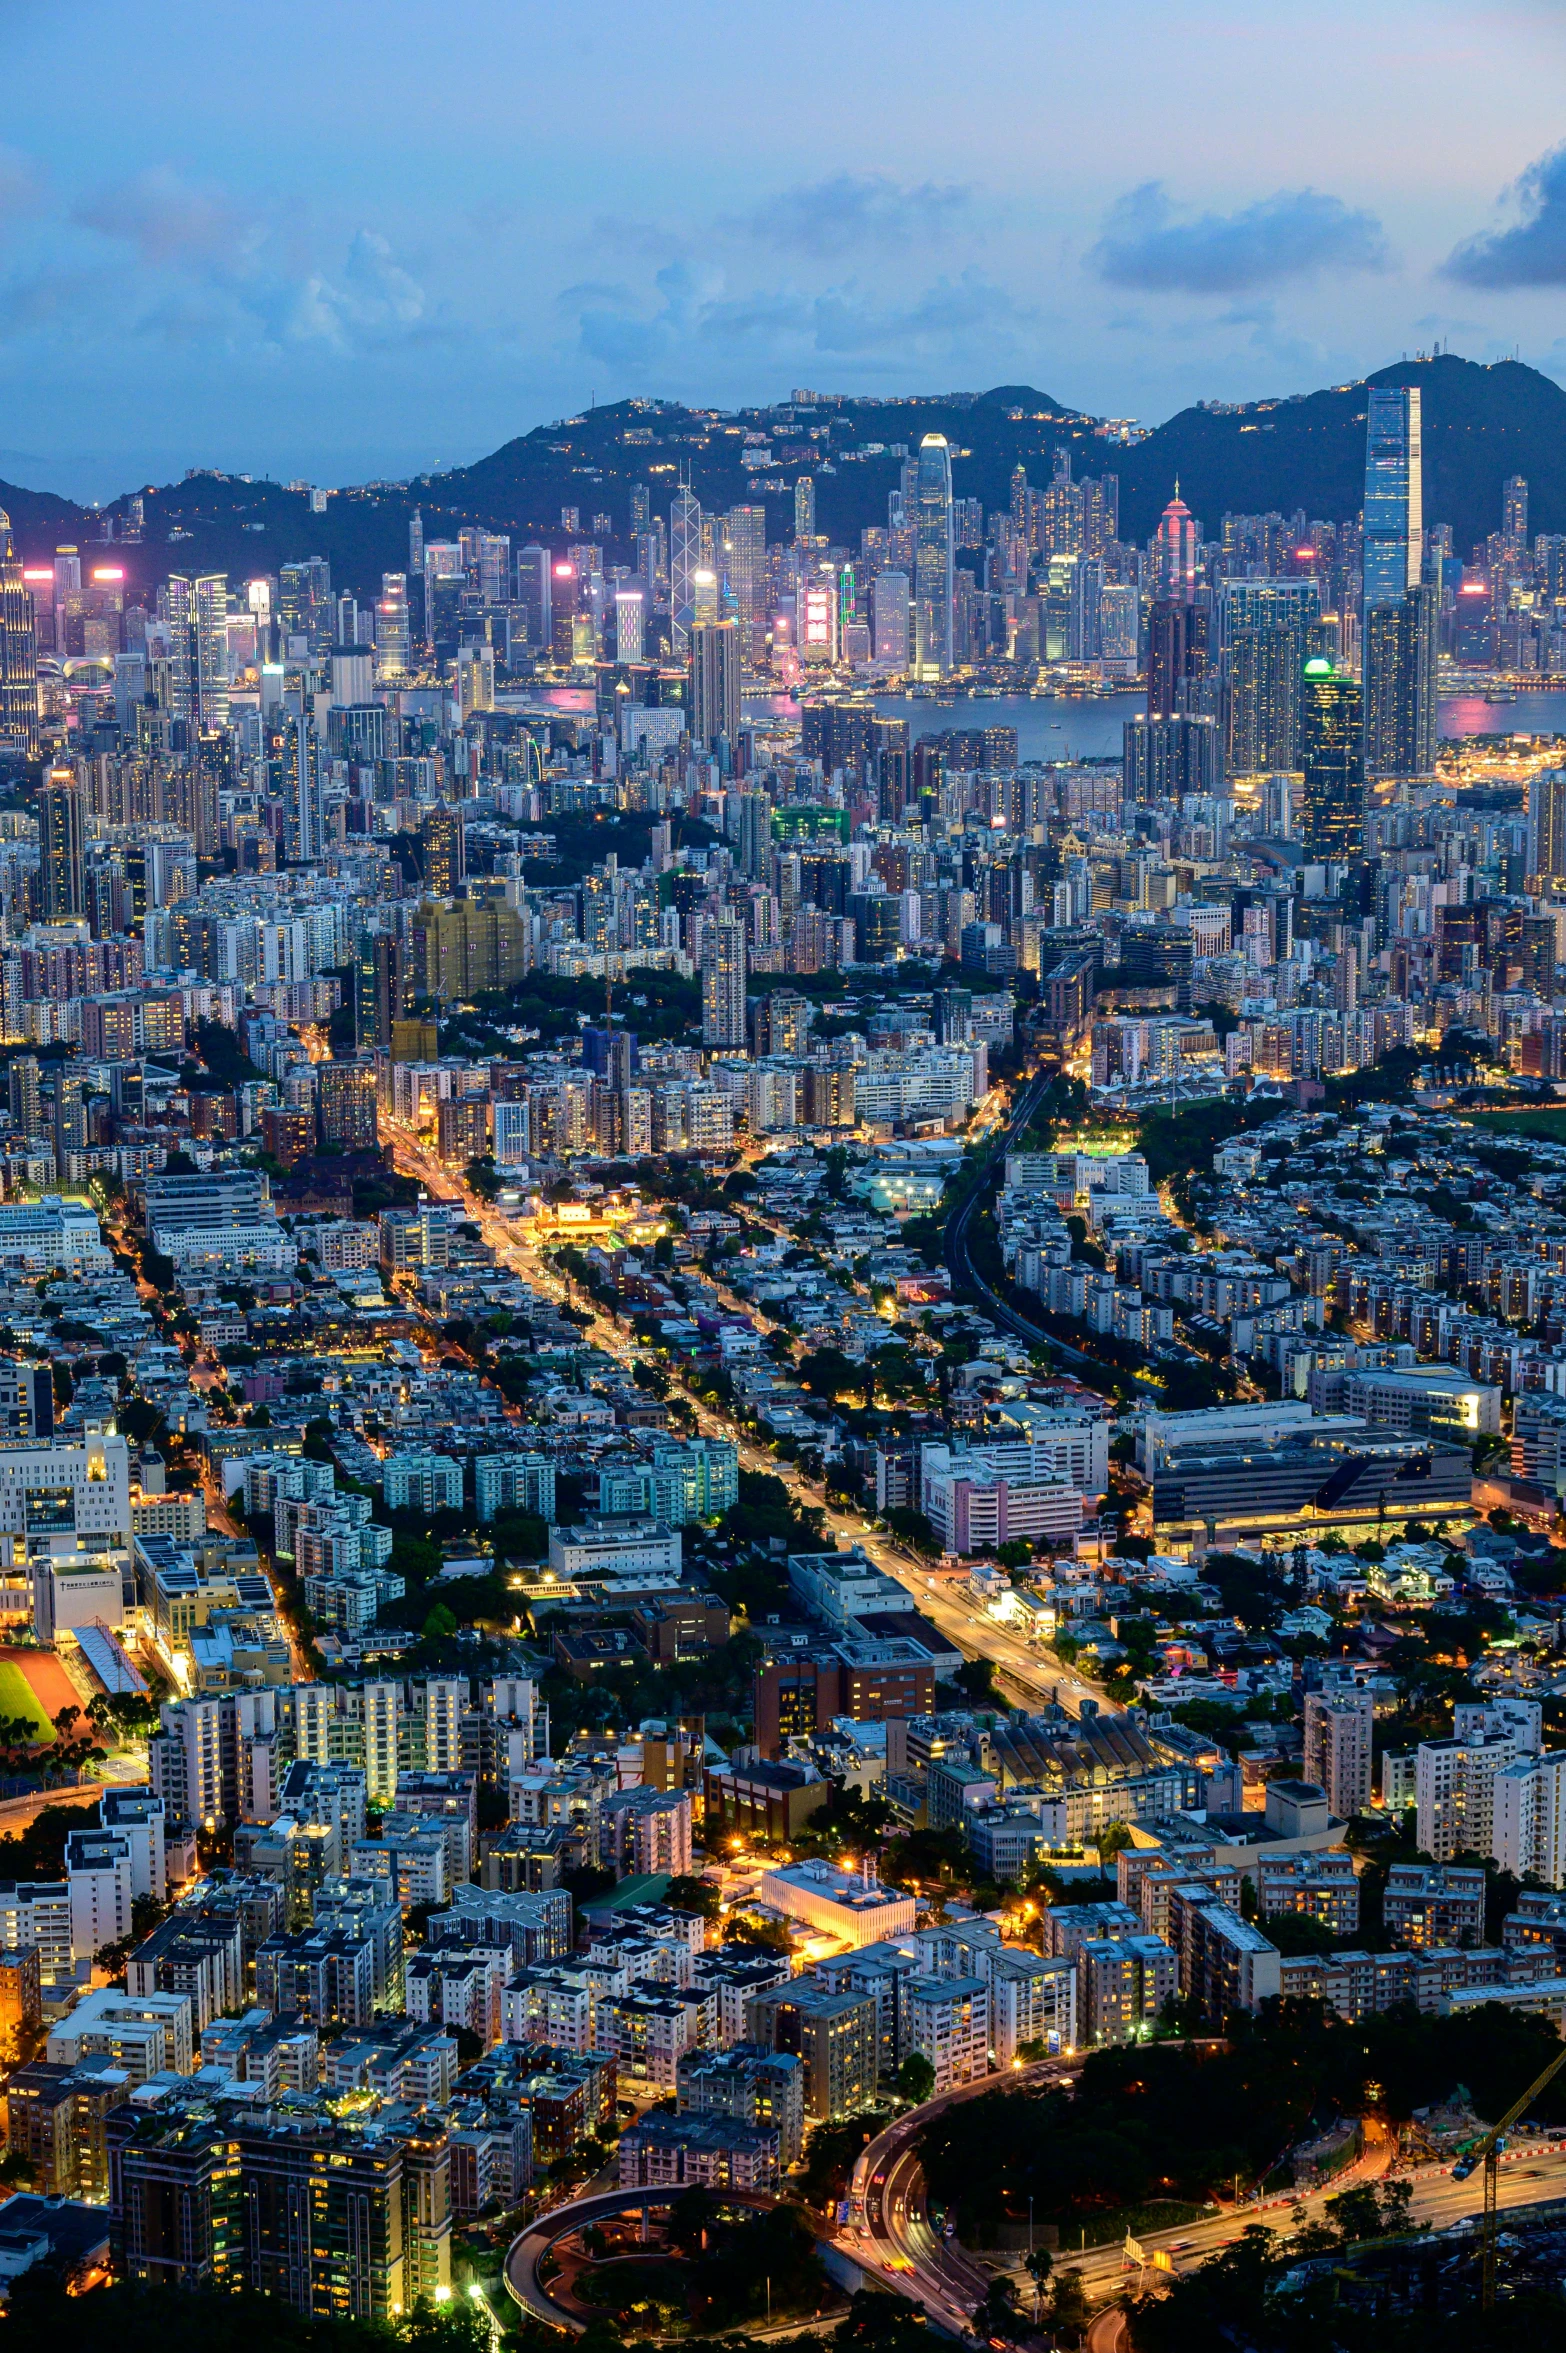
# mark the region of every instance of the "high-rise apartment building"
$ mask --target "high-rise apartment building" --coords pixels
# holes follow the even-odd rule
[[[1373,1696],[1366,1690],[1335,1690],[1309,1693],[1305,1700],[1303,1778],[1326,1792],[1330,1814],[1344,1820],[1367,1811],[1370,1802],[1372,1775]]]
[[[701,962],[702,996],[702,1042],[707,1048],[742,1049],[746,1046],[746,1004],[747,962],[744,924],[737,918],[723,913],[710,922],[704,929]]]
[[[943,435],[929,434],[920,443],[914,491],[915,587],[915,640],[914,675],[928,683],[945,677],[952,668],[953,646],[954,551],[950,444]]]
[[[51,769],[37,799],[40,830],[41,900],[44,922],[56,922],[79,916],[84,912],[84,848],[85,814],[83,798],[70,767]]]
[[[1529,844],[1527,874],[1544,878],[1547,885],[1566,885],[1566,769],[1546,769],[1529,777],[1527,788],[1527,809]]]

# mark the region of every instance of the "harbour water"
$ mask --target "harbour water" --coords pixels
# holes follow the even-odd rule
[[[952,729],[1011,727],[1017,730],[1019,755],[1023,760],[1065,760],[1119,757],[1124,722],[1146,708],[1142,693],[1130,691],[1099,696],[966,696],[944,699],[880,696],[873,698],[883,714],[908,719],[912,740]],[[1498,702],[1473,694],[1442,700],[1439,730],[1444,738],[1566,733],[1566,691],[1519,692],[1514,700]],[[744,716],[751,721],[797,719],[799,706],[786,696],[744,699]],[[547,689],[532,700],[572,712],[589,713],[594,700],[589,689]]]

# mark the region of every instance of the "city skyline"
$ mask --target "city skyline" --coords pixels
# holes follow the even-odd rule
[[[1331,123],[1292,118],[1297,35],[1207,4],[1172,27],[1132,0],[1089,29],[1058,13],[1001,9],[926,75],[942,29],[932,15],[793,16],[787,37],[713,39],[696,14],[654,30],[619,5],[577,34],[480,6],[459,49],[439,42],[405,9],[338,8],[324,26],[285,0],[265,49],[173,0],[150,41],[89,2],[70,28],[0,15],[10,105],[0,170],[0,262],[10,369],[0,477],[91,498],[205,463],[345,482],[458,462],[541,420],[631,393],[739,403],[810,382],[850,390],[1028,380],[1089,411],[1161,419],[1197,397],[1249,398],[1349,376],[1436,341],[1566,369],[1549,297],[1566,268],[1556,110],[1562,32],[1540,9],[1321,11],[1311,37],[1334,73]],[[1049,123],[1044,145],[994,137],[997,92],[1019,119]],[[1387,133],[1391,73],[1417,140]],[[369,107],[341,103],[373,58]]]

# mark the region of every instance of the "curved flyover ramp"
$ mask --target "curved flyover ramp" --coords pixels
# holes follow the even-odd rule
[[[538,2278],[538,2267],[553,2246],[595,2222],[623,2215],[668,2210],[693,2184],[688,2183],[613,2190],[582,2198],[543,2213],[513,2241],[505,2259],[504,2280],[510,2295],[526,2313],[550,2326],[581,2334],[587,2323],[552,2298]],[[724,2190],[713,2193],[723,2201],[764,2211],[778,2202],[771,2194]]]

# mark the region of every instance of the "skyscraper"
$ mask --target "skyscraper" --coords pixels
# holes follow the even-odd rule
[[[173,573],[165,584],[164,601],[171,642],[170,678],[171,716],[191,720],[206,731],[226,727],[229,711],[226,574],[210,574],[194,579]]]
[[[1527,788],[1527,809],[1529,837],[1527,874],[1559,888],[1566,879],[1566,769],[1554,768],[1531,776]]]
[[[764,626],[766,577],[766,507],[746,504],[729,509],[723,520],[722,548],[724,576],[739,619],[743,652],[747,663],[755,663],[760,656]]]
[[[391,1049],[393,1022],[407,1010],[406,959],[402,943],[388,932],[363,932],[354,967],[355,1046],[360,1053]]]
[[[37,798],[40,827],[41,901],[44,922],[55,922],[77,917],[84,913],[84,803],[70,767],[51,768]]]
[[[914,676],[921,681],[934,682],[946,676],[952,668],[954,565],[951,456],[949,443],[943,435],[929,434],[920,443],[915,484],[914,538],[915,542],[915,639]]]
[[[692,741],[702,750],[711,750],[721,736],[731,748],[737,743],[740,721],[740,637],[737,623],[696,624],[691,631],[689,667]]]
[[[1422,551],[1422,441],[1421,394],[1417,388],[1383,387],[1368,390],[1363,545],[1363,588],[1365,609],[1396,602],[1420,580]]]
[[[442,804],[429,812],[420,829],[426,891],[434,898],[451,898],[465,879],[465,831],[461,809],[449,804]]]
[[[1198,525],[1179,496],[1177,484],[1175,494],[1162,514],[1152,542],[1153,582],[1153,600],[1191,602],[1196,595],[1198,560]]]
[[[0,509],[0,752],[21,752],[30,757],[37,751],[38,697],[36,666],[36,624],[34,603],[13,544],[9,515]]]
[[[815,533],[815,484],[812,475],[800,475],[796,481],[794,495],[795,537],[798,542],[814,541]]]
[[[726,913],[716,917],[704,927],[701,961],[702,993],[702,1042],[707,1048],[743,1049],[746,1043],[746,1004],[747,962],[744,924],[738,918]]]
[[[321,843],[319,748],[313,721],[308,715],[288,714],[283,723],[283,792],[286,854],[291,863],[310,863],[320,855]]]
[[[230,682],[228,656],[228,586],[225,574],[210,574],[197,578],[194,599],[196,707],[194,715],[204,731],[220,730],[228,724]]]
[[[617,586],[614,597],[616,641],[616,659],[622,663],[641,661],[644,656],[646,595],[641,587]]]
[[[1231,775],[1292,771],[1298,767],[1299,695],[1310,627],[1317,617],[1320,596],[1313,580],[1254,579],[1230,581],[1221,592],[1219,611],[1227,766]]]
[[[1367,778],[1421,778],[1433,774],[1437,736],[1437,655],[1439,591],[1429,584],[1408,587],[1399,601],[1367,608],[1363,618],[1364,726],[1364,764]]]
[[[385,572],[382,577],[382,594],[376,605],[376,667],[379,678],[390,680],[406,677],[410,664],[411,644],[406,574]]]
[[[1359,856],[1363,847],[1364,780],[1362,693],[1350,671],[1336,667],[1324,657],[1312,657],[1304,666],[1301,695],[1300,764],[1304,777],[1304,816],[1302,838],[1306,853],[1319,858],[1350,859]]]
[[[1203,608],[1181,598],[1165,597],[1155,600],[1150,610],[1147,667],[1148,716],[1157,719],[1203,709],[1200,689],[1209,669],[1209,617]]]
[[[1423,560],[1421,394],[1416,387],[1380,387],[1368,394],[1363,556],[1362,666],[1363,774],[1370,778],[1426,776],[1433,770],[1435,739],[1435,681],[1437,597],[1420,586]]]
[[[1525,551],[1528,541],[1529,496],[1527,479],[1518,475],[1507,478],[1503,486],[1503,505],[1502,536],[1515,548]]]
[[[695,620],[695,575],[701,568],[702,510],[688,484],[682,484],[672,501],[670,517],[670,580],[672,649],[678,659],[688,652],[689,634]]]
[[[526,613],[527,644],[539,648],[549,647],[552,635],[551,552],[546,546],[533,543],[522,548],[517,557],[517,598]]]

